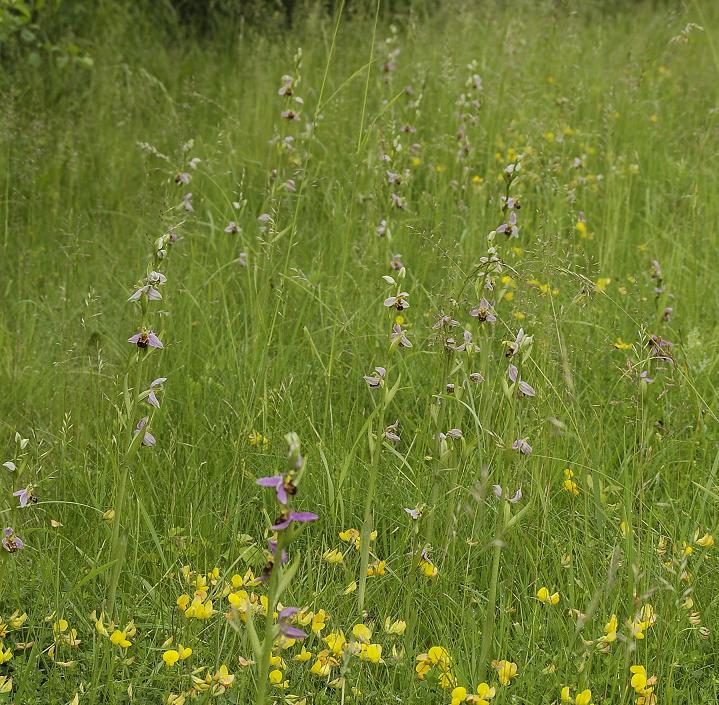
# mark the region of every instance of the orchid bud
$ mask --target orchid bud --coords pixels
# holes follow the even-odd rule
[[[288,464],[291,469],[299,470],[302,466],[303,460],[300,450],[300,443],[299,436],[294,432],[290,432],[284,437],[289,446],[288,453]]]

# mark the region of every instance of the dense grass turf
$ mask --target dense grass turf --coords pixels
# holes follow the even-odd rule
[[[717,291],[719,16],[715,3],[698,1],[684,8],[670,4],[447,3],[434,12],[306,14],[292,30],[273,23],[191,40],[154,22],[109,8],[78,30],[95,66],[8,66],[4,78],[0,140],[0,463],[0,527],[11,527],[26,547],[0,555],[0,703],[302,702],[437,703],[489,701],[495,687],[493,703],[550,703],[564,696],[577,703],[716,703],[719,570],[713,541],[719,496]],[[290,561],[260,585],[270,528],[282,508],[256,478],[288,472],[286,433],[298,434],[304,460],[292,457],[291,507],[320,518],[279,532]],[[278,626],[259,596],[273,604],[309,610],[286,618],[310,634],[303,647],[272,640]],[[166,278],[159,301],[126,301],[158,269]],[[144,327],[157,333],[165,347],[143,350],[125,341]],[[158,409],[148,404],[149,383],[159,377]],[[375,390],[365,380],[377,366],[387,370]],[[413,346],[390,343],[397,323]],[[382,303],[406,291],[409,309]],[[148,429],[157,445],[137,447]],[[133,443],[136,422],[151,419]]]

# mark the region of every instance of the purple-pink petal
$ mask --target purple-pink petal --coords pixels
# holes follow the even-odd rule
[[[290,517],[291,520],[299,522],[308,522],[316,520],[319,518],[318,515],[311,512],[291,512]]]
[[[288,501],[288,496],[284,485],[284,481],[276,486],[276,495],[279,502],[284,505],[287,505]]]
[[[30,495],[26,488],[13,492],[13,496],[18,497],[19,499],[19,504],[21,508],[26,507],[29,501]]]
[[[163,349],[164,345],[153,331],[148,331],[148,343],[150,346],[159,349]]]
[[[519,386],[520,391],[526,396],[533,397],[537,395],[533,387],[524,381],[520,381]]]
[[[296,627],[288,625],[283,625],[282,630],[283,635],[288,638],[293,639],[301,640],[306,638],[307,634],[302,630]]]

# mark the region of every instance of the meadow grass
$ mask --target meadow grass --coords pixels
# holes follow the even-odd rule
[[[11,527],[26,547],[0,555],[0,703],[461,703],[630,703],[716,703],[719,572],[713,538],[719,514],[717,262],[719,8],[698,0],[683,7],[670,3],[449,3],[390,16],[386,8],[301,12],[294,27],[244,25],[196,39],[138,13],[107,5],[77,30],[94,66],[8,66],[4,76],[0,144],[0,390],[0,527]],[[256,479],[289,472],[290,505],[320,518],[278,534],[291,559],[261,583],[270,529],[281,508]],[[308,661],[295,660],[303,646],[275,640],[274,605],[308,608],[288,618],[307,631]],[[155,269],[166,275],[161,301],[126,301]],[[126,342],[142,325],[156,332],[165,347],[142,350]],[[151,381],[159,377],[157,410],[146,402]],[[517,238],[495,230],[516,214]],[[290,432],[300,439],[302,460],[286,447]],[[403,290],[410,308],[382,303]],[[12,492],[31,486],[26,508]],[[398,323],[412,346],[390,336]],[[133,437],[136,422],[148,414],[149,426]],[[158,442],[138,448],[148,428]]]

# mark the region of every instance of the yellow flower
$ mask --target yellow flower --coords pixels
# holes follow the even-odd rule
[[[386,562],[381,560],[377,560],[368,565],[367,572],[367,577],[380,576],[384,576],[386,572]]]
[[[168,667],[174,666],[180,659],[180,653],[176,650],[172,649],[166,651],[162,654],[162,658],[165,663]]]
[[[248,609],[250,603],[249,600],[249,594],[244,590],[240,590],[236,592],[230,592],[227,596],[228,601],[233,608],[238,610],[245,611]]]
[[[323,609],[319,609],[312,617],[311,626],[311,631],[316,634],[319,634],[325,628],[328,617],[327,613]]]
[[[338,664],[329,651],[323,650],[317,654],[317,658],[310,670],[311,673],[318,676],[325,677],[329,676],[332,667]]]
[[[348,595],[356,591],[358,586],[356,581],[351,581],[353,582],[349,583],[343,591],[343,595]]]
[[[483,682],[479,684],[478,683],[476,695],[472,694],[467,696],[467,702],[473,705],[489,705],[489,701],[495,696],[496,692],[495,687],[491,687],[485,682]]]
[[[381,662],[382,646],[378,644],[369,644],[363,643],[361,649],[360,656],[360,660],[368,661],[376,664]]]
[[[359,550],[361,541],[361,533],[354,527],[338,533],[340,540],[349,543],[353,543],[356,550]],[[370,541],[374,541],[377,537],[377,531],[375,530],[370,533],[369,537]]]
[[[111,643],[112,643],[123,648],[128,648],[133,644],[129,640],[126,631],[117,629],[109,636]]]
[[[0,665],[7,662],[12,659],[13,653],[9,648],[5,648],[2,642],[0,642]]]
[[[415,667],[415,670],[419,679],[419,680],[423,680],[427,674],[431,669],[432,665],[427,656],[427,654],[422,654],[417,657],[417,663]]]
[[[708,548],[714,546],[714,539],[712,535],[706,532],[702,537],[696,540],[697,545],[704,548]]]
[[[559,603],[560,597],[558,591],[550,595],[548,588],[542,586],[538,591],[536,595],[537,598],[541,603],[548,604],[553,606]]]
[[[303,663],[311,659],[313,654],[309,651],[303,646],[300,652],[294,656],[294,660]]]
[[[462,687],[455,687],[452,691],[451,695],[452,699],[451,704],[454,705],[458,705],[464,702],[467,698],[467,692],[466,688]]]
[[[592,694],[590,689],[586,689],[576,695],[575,701],[576,705],[590,705]]]
[[[257,584],[257,580],[252,570],[248,569],[245,573],[243,577],[238,574],[234,574],[231,578],[231,583],[233,588],[238,589],[244,587],[253,586]]]
[[[325,551],[323,555],[323,560],[330,564],[338,564],[343,562],[343,554],[339,550],[335,549],[330,549]]]
[[[640,665],[634,665],[630,667],[630,672],[633,674],[630,683],[632,688],[637,692],[641,692],[646,688],[648,680],[645,667]]]
[[[419,565],[419,570],[425,577],[432,578],[436,577],[438,574],[438,568],[432,563],[424,559],[421,559]]]
[[[493,662],[493,666],[497,672],[498,678],[501,685],[506,686],[510,684],[512,679],[516,678],[518,674],[518,668],[516,663],[505,660]]]
[[[283,673],[279,669],[275,669],[270,672],[268,678],[269,676],[269,682],[273,685],[278,685],[282,683],[283,679]]]
[[[608,278],[600,278],[596,280],[595,285],[596,289],[600,292],[604,292],[611,282],[611,278]]]
[[[366,644],[371,641],[372,634],[372,630],[363,623],[360,623],[355,625],[352,629],[352,634],[357,640]]]
[[[13,687],[13,682],[12,677],[0,675],[0,694],[5,694],[11,692]]]
[[[614,348],[620,350],[631,350],[634,346],[630,343],[626,343],[621,340],[621,338],[618,338],[613,345]]]
[[[200,620],[205,620],[210,618],[214,613],[212,600],[203,601],[203,597],[196,596],[184,612],[186,619],[194,618]]]
[[[9,618],[8,623],[11,629],[18,629],[27,621],[28,617],[27,613],[25,612],[20,613],[17,609]]]
[[[346,638],[341,630],[337,630],[330,633],[324,640],[332,653],[336,655],[340,655],[344,646],[346,643]]]
[[[248,439],[251,446],[256,446],[260,445],[264,448],[267,448],[269,444],[269,439],[258,431],[253,429],[248,436]]]
[[[481,186],[484,181],[483,177],[480,175],[475,175],[477,174],[473,175],[471,180],[472,180],[473,185],[477,186]]]
[[[617,637],[618,622],[616,614],[612,614],[608,623],[603,627],[604,635],[598,640],[605,644],[609,644],[615,641]]]
[[[229,673],[228,667],[224,664],[222,664],[219,669],[212,678],[214,684],[213,691],[214,694],[219,695],[225,692],[225,690],[233,684],[235,676]]]
[[[572,700],[569,686],[564,686],[561,690],[561,701],[565,703],[569,703]]]
[[[184,613],[187,609],[189,605],[190,601],[190,596],[187,594],[182,594],[177,598],[176,603],[179,609]]]
[[[400,636],[403,635],[406,629],[406,622],[402,620],[398,620],[394,622],[390,621],[389,617],[387,617],[384,624],[384,630],[387,634]]]
[[[276,667],[282,669],[287,667],[284,661],[281,656],[277,655],[271,655],[269,662],[271,666]]]
[[[575,228],[578,232],[581,235],[585,235],[587,231],[586,221],[580,220],[576,223]]]
[[[570,468],[566,468],[564,471],[565,478],[563,482],[563,488],[570,494],[574,496],[579,496],[580,492],[577,483],[573,480],[574,476],[574,472]]]
[[[627,625],[636,639],[641,640],[645,638],[644,632],[656,622],[656,616],[654,615],[652,606],[649,604],[645,604],[640,611],[639,617],[633,621],[629,620],[627,621]]]
[[[456,684],[456,680],[453,675],[453,674],[447,671],[441,673],[438,680],[438,684],[444,689],[453,688]]]
[[[450,667],[450,659],[448,651],[444,647],[434,646],[429,649],[427,656],[431,665],[435,665],[444,670],[448,670]]]

